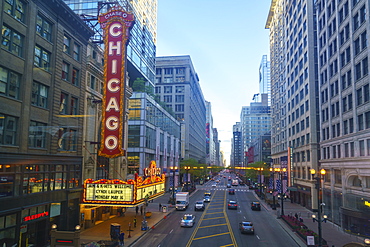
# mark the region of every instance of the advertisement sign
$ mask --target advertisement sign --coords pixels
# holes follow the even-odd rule
[[[124,138],[123,133],[123,117],[125,110],[125,93],[126,49],[126,45],[128,38],[129,30],[133,23],[134,19],[133,14],[123,11],[118,8],[112,8],[109,12],[99,16],[99,22],[104,32],[104,43],[105,47],[104,58],[105,62],[104,71],[104,85],[102,105],[102,116],[101,147],[98,154],[108,158],[113,158],[119,156],[125,155],[122,145]]]

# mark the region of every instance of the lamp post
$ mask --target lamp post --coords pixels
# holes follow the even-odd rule
[[[322,229],[321,224],[322,222],[326,222],[327,217],[325,214],[322,220],[321,217],[321,202],[320,197],[321,181],[324,176],[326,173],[327,172],[323,169],[320,170],[320,174],[318,176],[314,176],[316,175],[316,171],[315,169],[311,169],[310,171],[312,176],[312,178],[316,180],[315,187],[317,191],[317,217],[316,219],[316,215],[312,215],[312,217],[313,221],[317,221],[318,223],[318,247],[322,247]]]
[[[275,197],[275,172],[277,168],[270,168],[270,171],[272,175],[273,181],[273,194],[272,192],[273,198],[273,202],[272,209],[275,210],[276,210]]]
[[[276,169],[278,173],[279,171],[280,179],[280,184],[281,184],[280,188],[281,208],[281,216],[284,215],[284,195],[285,197],[283,190],[283,176],[286,171],[286,168],[281,168],[283,169],[277,168]]]
[[[259,181],[259,195],[262,199],[262,174],[263,168],[257,168],[257,170],[258,170],[260,174]]]
[[[175,205],[175,173],[177,169],[177,167],[170,167],[170,169],[173,173],[173,177],[172,192],[172,205]]]
[[[184,168],[186,171],[186,189],[187,193],[189,190],[188,189],[188,184],[189,182],[188,179],[189,181],[188,177],[188,173],[190,169],[190,167],[189,166],[185,166]]]

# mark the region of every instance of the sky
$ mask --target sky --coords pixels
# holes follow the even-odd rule
[[[231,149],[232,129],[236,122],[240,122],[240,115],[242,106],[249,106],[255,93],[259,93],[259,68],[263,55],[269,55],[269,30],[265,28],[270,6],[272,0],[158,0],[157,33],[157,56],[190,55],[195,70],[199,77],[199,81],[205,100],[210,101],[212,106],[213,126],[218,130],[221,149],[224,153],[227,165],[229,164]]]

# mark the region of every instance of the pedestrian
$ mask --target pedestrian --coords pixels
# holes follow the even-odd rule
[[[124,246],[124,233],[122,230],[119,236],[120,246]]]
[[[143,214],[143,206],[140,206],[140,210],[142,216]]]
[[[136,216],[133,221],[134,225],[135,229],[136,227],[136,225],[137,221]]]
[[[298,221],[298,215],[299,214],[295,213],[295,217]]]
[[[159,211],[161,211],[162,207],[161,203],[159,203]]]
[[[135,211],[136,209],[136,216],[138,213],[139,207],[137,205]]]

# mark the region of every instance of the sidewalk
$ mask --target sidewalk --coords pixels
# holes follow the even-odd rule
[[[327,223],[321,222],[322,232],[322,237],[326,240],[329,247],[341,247],[346,244],[355,242],[360,243],[364,243],[364,239],[351,234],[349,234],[340,229],[338,226],[327,220]],[[312,211],[309,210],[298,204],[285,200],[284,203],[284,214],[293,216],[297,213],[303,220],[303,222],[308,228],[318,234],[318,223],[312,221]],[[278,217],[281,211],[281,207],[278,207],[277,210],[274,210],[262,200],[260,201],[266,209],[272,214]],[[287,224],[281,219],[279,219],[279,223],[286,225],[290,229],[292,236],[293,234],[301,239],[298,234],[293,232]],[[306,241],[303,240],[304,246],[306,246]],[[257,195],[255,193],[255,197],[259,199]],[[278,202],[281,203],[281,201]]]
[[[136,215],[135,207],[131,208],[127,208],[124,216],[113,216],[108,220],[100,223],[91,228],[81,231],[80,238],[81,244],[87,244],[91,242],[97,242],[102,240],[106,242],[107,245],[111,241],[110,234],[110,225],[113,223],[117,223],[121,225],[121,229],[125,234],[124,246],[131,246],[135,242],[143,235],[148,232],[153,228],[160,222],[166,218],[175,208],[168,204],[169,193],[165,193],[164,195],[158,198],[154,199],[154,201],[148,204],[147,211],[152,212],[152,216],[146,219],[149,229],[145,231],[141,230],[141,224],[143,217],[140,212]],[[159,204],[168,208],[166,214],[159,210]],[[134,226],[134,219],[136,216],[137,222],[136,229]],[[129,223],[131,223],[131,231],[129,231]]]

